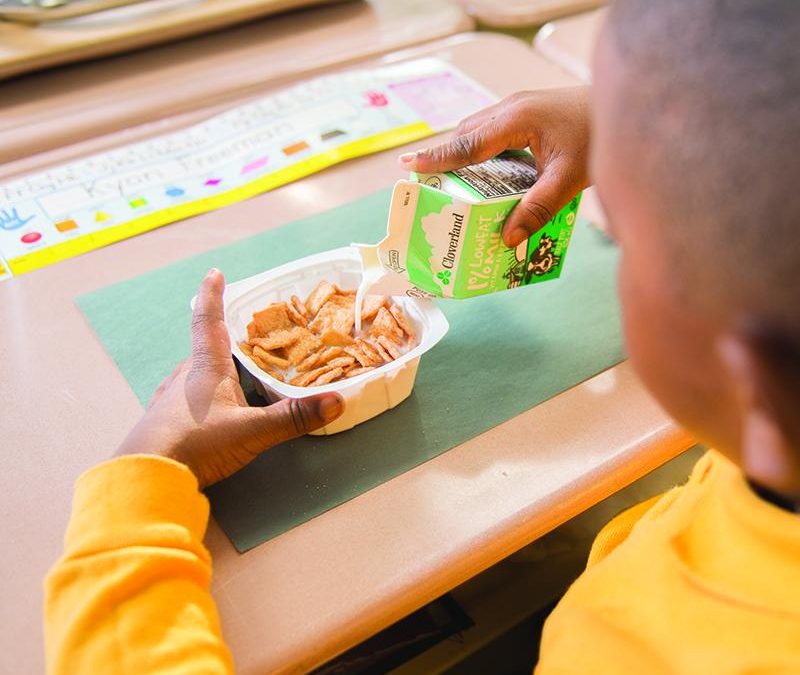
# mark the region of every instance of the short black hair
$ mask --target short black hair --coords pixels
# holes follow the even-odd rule
[[[753,314],[777,324],[800,338],[800,43],[800,0],[616,0],[610,10],[607,31],[624,72],[617,108],[621,127],[634,143],[625,142],[632,179],[654,199],[656,208],[665,214],[665,241],[676,267],[675,281],[693,298],[706,303],[711,311]]]

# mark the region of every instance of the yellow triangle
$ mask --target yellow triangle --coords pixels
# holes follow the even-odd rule
[[[101,211],[96,212],[95,221],[98,222],[103,222],[110,219],[111,215]]]

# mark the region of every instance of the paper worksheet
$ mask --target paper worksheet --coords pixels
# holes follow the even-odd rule
[[[363,69],[320,77],[227,111],[186,129],[87,157],[0,185],[0,279],[7,279],[175,221],[259,194],[348,159],[400,145],[452,127],[462,118],[495,101],[496,97],[456,68],[440,59],[427,58],[371,69]]]

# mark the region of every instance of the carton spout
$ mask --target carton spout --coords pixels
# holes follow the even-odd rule
[[[502,155],[483,163],[445,174],[416,176],[424,182],[401,180],[396,182],[391,197],[386,237],[375,245],[354,244],[362,263],[362,281],[356,298],[362,299],[368,294],[393,296],[467,298],[555,279],[560,275],[580,200],[579,194],[531,239],[515,249],[506,248],[500,233],[505,219],[538,175],[533,157],[526,151]]]
[[[364,297],[368,294],[368,290],[383,276],[384,272],[380,259],[378,245],[352,243],[351,246],[357,250],[361,259],[362,277],[356,292],[355,305],[355,333],[358,334],[361,329],[361,315]]]

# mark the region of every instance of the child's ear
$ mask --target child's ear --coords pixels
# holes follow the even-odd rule
[[[745,474],[753,481],[795,502],[800,502],[800,347],[785,334],[761,322],[748,320],[739,324],[718,341],[718,353],[732,383],[739,408],[741,465]]]

